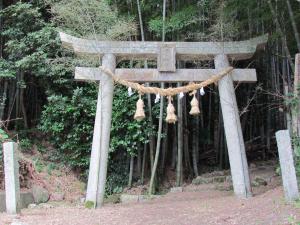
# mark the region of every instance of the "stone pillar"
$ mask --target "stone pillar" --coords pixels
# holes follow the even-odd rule
[[[17,153],[18,146],[16,143],[12,142],[5,142],[3,145],[4,164],[5,182],[6,203],[6,207],[7,213],[12,214],[16,214],[20,212],[20,194],[19,173],[19,167]]]
[[[226,141],[228,150],[231,172],[233,184],[234,191],[237,196],[246,198],[252,196],[247,162],[244,142],[242,132],[240,121],[240,118],[238,110],[233,82],[231,75],[227,75],[221,79],[218,83],[220,99],[225,131]],[[215,58],[215,68],[220,71],[229,66],[228,59],[226,55],[217,55]]]
[[[113,98],[114,84],[113,80],[108,74],[102,73],[101,85],[102,93],[102,102],[101,121],[102,125],[101,144],[101,148],[100,167],[98,184],[97,199],[97,206],[100,207],[103,205],[105,190],[107,170],[108,157],[110,138],[111,121],[112,113],[112,106]],[[116,57],[112,54],[105,54],[102,61],[102,65],[109,69],[114,73],[116,66]]]
[[[86,201],[88,201],[93,202],[95,207],[96,207],[97,194],[98,184],[98,179],[100,163],[101,140],[101,133],[102,135],[101,128],[101,117],[102,95],[102,88],[101,81],[99,84],[99,88],[97,102],[96,116],[95,119],[93,137],[92,144],[92,148],[90,161],[89,172],[87,190],[86,197]]]
[[[297,179],[295,171],[293,156],[293,152],[290,138],[289,131],[287,130],[282,130],[277,132],[276,133],[276,137],[278,148],[279,157],[280,163],[281,173],[283,184],[284,189],[285,197],[287,201],[291,201],[295,200],[299,198],[299,193],[298,188]]]

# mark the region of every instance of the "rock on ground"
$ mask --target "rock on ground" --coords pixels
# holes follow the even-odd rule
[[[46,189],[42,187],[37,185],[33,185],[32,188],[32,192],[34,200],[34,202],[38,204],[42,203],[46,203],[49,199],[50,197],[49,193]]]

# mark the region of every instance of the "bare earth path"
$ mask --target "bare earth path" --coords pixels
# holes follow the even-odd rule
[[[150,224],[173,225],[187,225],[200,224],[207,225],[214,224],[231,225],[235,224],[240,225],[246,225],[257,224],[261,225],[274,224],[292,224],[288,221],[300,222],[300,209],[293,205],[289,205],[284,202],[282,187],[278,187],[246,200],[238,199],[230,192],[225,192],[210,190],[205,190],[197,192],[169,193],[165,197],[142,203],[130,204],[107,205],[100,209],[94,210],[90,210],[79,207],[61,207],[49,209],[27,209],[22,211],[19,221],[25,224],[32,225],[111,225],[115,224],[130,225]],[[0,225],[12,223],[12,218],[5,214],[0,214]]]

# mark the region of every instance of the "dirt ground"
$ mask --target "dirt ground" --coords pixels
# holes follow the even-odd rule
[[[283,197],[283,192],[282,187],[277,187],[246,200],[236,198],[232,192],[213,190],[207,186],[202,185],[201,190],[176,193],[170,193],[161,198],[142,203],[106,205],[100,209],[92,210],[86,209],[81,206],[56,207],[49,209],[25,209],[17,219],[5,214],[0,214],[0,224],[3,225],[9,224],[15,220],[23,224],[32,225],[111,225],[115,224],[130,225],[151,224],[160,225],[208,225],[212,224],[233,225],[242,225],[293,224],[300,224],[300,209],[293,204],[285,204]]]
[[[234,196],[231,184],[226,182],[216,183],[210,183],[192,184],[184,183],[183,192],[172,193],[170,192],[159,198],[137,203],[119,204],[106,203],[102,208],[94,210],[85,209],[78,199],[84,196],[82,188],[79,181],[76,181],[76,177],[63,173],[56,176],[54,170],[50,176],[45,173],[39,173],[51,194],[58,191],[65,193],[65,197],[64,201],[58,203],[51,202],[46,204],[47,207],[42,208],[38,207],[33,209],[23,209],[21,214],[15,217],[0,213],[0,225],[10,225],[14,221],[13,225],[113,225],[115,224],[126,225],[211,225],[215,224],[222,225],[274,225],[293,224],[300,225],[300,201],[288,205],[284,200],[281,177],[275,174],[276,163],[272,161],[249,165],[252,182],[259,178],[265,180],[265,184],[258,185],[252,184],[254,197],[247,199],[239,199]],[[140,194],[147,190],[146,186],[138,186],[123,192],[130,194]],[[216,177],[220,178],[220,174],[226,174],[230,171],[216,172],[202,174],[202,182],[207,178]]]

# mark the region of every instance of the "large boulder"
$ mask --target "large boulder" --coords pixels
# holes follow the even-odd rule
[[[32,188],[32,192],[34,200],[35,203],[37,204],[44,203],[48,202],[48,201],[50,197],[49,193],[46,189],[42,187],[37,185],[33,185]]]

